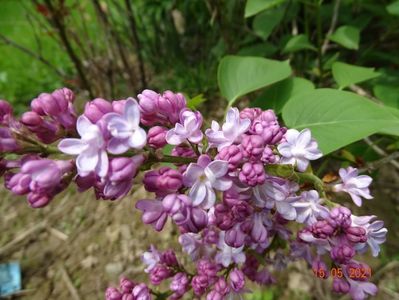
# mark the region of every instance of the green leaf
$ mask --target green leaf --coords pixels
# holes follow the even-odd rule
[[[379,133],[391,135],[399,136],[399,121],[395,124],[395,125],[383,128],[383,129],[379,131]],[[399,110],[394,108],[389,107],[385,107],[386,111],[395,117],[399,120],[399,114]]]
[[[202,93],[192,98],[187,101],[187,107],[191,109],[195,109],[196,108],[201,104],[207,100]]]
[[[360,34],[360,30],[358,28],[351,26],[341,26],[328,38],[333,41],[346,48],[351,49],[357,50],[359,47]]]
[[[279,8],[271,10],[265,11],[255,16],[253,23],[253,26],[252,26],[255,33],[264,40],[266,40],[273,31],[275,27],[279,24],[283,16],[284,12],[282,9]]]
[[[394,116],[383,107],[365,98],[350,92],[328,89],[319,89],[306,94],[295,96],[289,100],[283,109],[283,119],[287,126],[293,128],[300,130],[308,128],[312,131],[312,135],[317,141],[324,155],[377,132],[383,128],[388,128],[399,124],[399,118]]]
[[[399,16],[399,1],[396,1],[386,6],[386,11],[387,9],[388,13],[396,16]]]
[[[394,86],[379,84],[374,86],[373,91],[374,95],[379,99],[386,105],[395,108],[399,108],[399,88],[398,86]]]
[[[259,107],[263,109],[273,109],[277,114],[281,113],[283,107],[288,100],[295,95],[303,94],[307,92],[311,91],[315,88],[312,82],[308,80],[302,78],[296,77],[292,77],[276,83],[271,86],[261,93],[261,95],[254,100],[251,104],[252,107]]]
[[[225,56],[220,62],[218,69],[218,82],[221,93],[228,101],[231,106],[239,97],[256,90],[267,86],[282,80],[290,76],[291,70],[288,60],[284,62],[257,57],[229,56]]]
[[[338,85],[341,89],[357,83],[363,82],[376,77],[380,76],[380,73],[374,71],[374,68],[369,68],[361,67],[340,62],[335,62],[332,66],[332,73],[334,78]]]
[[[300,35],[293,36],[292,38],[288,40],[288,41],[283,49],[282,53],[287,53],[294,52],[307,49],[312,50],[316,50],[316,49],[309,41],[308,37],[304,34],[300,34]]]
[[[247,18],[257,14],[265,10],[272,8],[281,4],[285,2],[287,0],[247,0],[247,2],[245,8],[245,18]]]

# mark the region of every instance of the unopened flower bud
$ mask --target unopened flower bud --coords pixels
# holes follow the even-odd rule
[[[148,144],[149,146],[154,148],[156,149],[164,147],[167,143],[166,139],[165,139],[168,129],[164,127],[160,126],[156,126],[149,129],[147,138]]]
[[[111,103],[108,101],[101,98],[97,98],[85,104],[84,115],[93,123],[95,123],[99,121],[102,117],[103,116],[108,113],[113,112],[113,108]]]

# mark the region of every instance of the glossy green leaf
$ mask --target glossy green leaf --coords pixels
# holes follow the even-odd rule
[[[289,100],[283,109],[283,118],[287,126],[293,128],[301,129],[308,128],[312,131],[312,135],[317,141],[324,155],[377,132],[384,128],[389,128],[399,124],[399,118],[391,114],[383,107],[365,98],[350,92],[330,89],[318,89],[306,94],[295,96]]]
[[[391,135],[399,136],[399,121],[395,124],[392,126],[384,127],[383,129],[379,130],[379,133]],[[399,120],[399,114],[399,110],[391,107],[385,107],[386,111],[394,116]]]
[[[354,84],[366,81],[376,77],[380,76],[381,73],[375,72],[374,68],[369,68],[361,67],[340,62],[335,62],[332,66],[332,73],[335,80],[340,88],[344,88]]]
[[[263,109],[273,109],[277,114],[281,113],[283,107],[288,100],[292,97],[296,95],[303,94],[311,91],[315,88],[312,82],[308,80],[302,78],[296,77],[292,77],[279,82],[274,84],[263,91],[251,104],[252,107],[259,107]]]
[[[358,28],[351,26],[346,26],[346,25],[338,28],[329,38],[332,41],[346,48],[351,49],[357,50],[359,47],[360,35],[360,31]]]
[[[297,51],[309,49],[307,50],[316,50],[316,49],[309,41],[308,37],[304,34],[300,34],[300,35],[293,36],[293,37],[289,39],[282,51],[284,53],[296,52]]]
[[[396,1],[386,6],[386,11],[387,9],[388,13],[396,16],[399,16],[399,1]]]
[[[374,95],[379,99],[386,105],[395,108],[399,108],[399,86],[393,86],[387,85],[379,84],[373,87],[373,89]]]
[[[279,24],[282,18],[284,13],[284,9],[276,8],[278,9],[268,10],[263,12],[255,16],[253,23],[253,26],[252,26],[255,33],[264,40],[266,40],[273,31],[275,27]]]
[[[287,0],[247,0],[247,2],[245,8],[245,18],[250,17],[259,13],[265,10],[272,8],[281,4],[285,2]]]
[[[231,106],[239,97],[256,90],[267,86],[282,80],[290,76],[291,70],[288,60],[284,62],[257,57],[229,56],[225,56],[221,61],[218,68],[218,82],[221,93],[228,101]]]

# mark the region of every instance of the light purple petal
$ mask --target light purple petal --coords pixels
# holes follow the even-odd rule
[[[199,177],[203,175],[204,171],[204,170],[202,167],[195,163],[191,163],[188,167],[183,176],[183,182],[186,187],[191,187],[199,178]]]
[[[80,140],[81,139],[72,138],[62,139],[61,141],[58,145],[58,149],[62,152],[71,155],[77,155],[79,154],[87,148],[87,145]]]
[[[205,169],[205,174],[212,173],[215,178],[223,177],[223,176],[227,174],[228,170],[228,163],[227,161],[219,160],[213,160]]]
[[[129,146],[136,149],[142,149],[145,145],[147,140],[146,133],[142,128],[137,128],[131,136],[130,135],[129,142]]]
[[[136,127],[140,126],[139,125],[140,119],[140,114],[139,107],[136,100],[132,98],[128,98],[126,102],[125,101],[124,112],[124,117],[129,123],[130,124]]]
[[[115,154],[121,154],[125,152],[129,149],[129,146],[126,139],[122,139],[116,138],[115,137],[110,139],[107,149],[110,153]]]
[[[77,131],[81,137],[82,136],[89,130],[89,128],[93,125],[87,117],[83,115],[82,115],[77,119],[77,123],[76,127]]]
[[[197,206],[201,204],[205,199],[207,195],[207,192],[206,185],[202,183],[198,182],[196,182],[192,187],[190,190],[189,195],[193,202],[193,206]]]

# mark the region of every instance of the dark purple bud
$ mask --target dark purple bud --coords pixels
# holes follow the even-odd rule
[[[266,177],[263,164],[259,163],[254,163],[246,162],[242,167],[242,169],[240,173],[239,172],[239,177],[240,181],[253,187],[257,185],[263,184],[266,178]]]
[[[165,266],[161,264],[158,264],[151,270],[150,275],[150,279],[151,283],[155,285],[159,285],[162,281],[170,277],[171,275],[171,271]]]
[[[352,279],[358,281],[367,281],[370,279],[371,275],[371,269],[366,263],[360,262],[351,261],[344,267],[346,268],[346,272],[349,276]]]
[[[225,237],[225,241],[228,246],[237,248],[243,246],[245,241],[246,235],[241,229],[241,228],[240,224],[236,224],[234,227],[226,231]]]
[[[213,228],[205,228],[203,232],[203,234],[204,238],[203,238],[205,243],[210,244],[217,244],[219,239],[219,232],[217,231]]]
[[[104,115],[108,113],[113,112],[113,108],[111,103],[108,101],[104,99],[100,98],[97,98],[85,104],[84,115],[93,123],[97,123]]]
[[[322,221],[318,221],[311,226],[310,229],[310,230],[315,237],[324,239],[331,236],[334,232],[335,228],[331,226],[332,225],[328,222],[324,220],[320,220]]]
[[[31,207],[34,208],[41,208],[49,204],[49,203],[52,199],[53,198],[46,194],[36,193],[30,192],[27,197],[28,202]]]
[[[218,227],[222,230],[227,230],[231,228],[234,224],[234,219],[230,209],[228,206],[222,203],[218,203],[220,204],[216,204],[214,213],[215,215],[215,222]]]
[[[260,159],[262,155],[265,146],[262,137],[261,137],[257,135],[244,135],[244,136],[241,143],[243,155],[247,158],[255,161]]]
[[[0,152],[12,152],[20,149],[20,147],[17,142],[12,135],[10,129],[7,127],[0,127]]]
[[[181,273],[177,273],[173,278],[170,284],[170,290],[177,294],[177,295],[181,296],[185,293],[187,292],[189,283],[190,281],[188,277],[185,273],[179,272]]]
[[[105,295],[105,299],[108,300],[122,300],[122,295],[124,295],[115,288],[113,287],[108,287],[106,290]]]
[[[132,293],[134,297],[134,299],[139,300],[151,300],[151,296],[149,288],[143,283],[140,283],[134,287]]]
[[[165,264],[165,265],[170,267],[177,266],[178,266],[178,263],[175,252],[173,250],[169,249],[162,253],[161,258],[161,263]]]
[[[208,225],[208,217],[207,213],[201,208],[199,207],[195,207],[191,209],[191,222],[193,226],[191,227],[192,226],[189,227],[191,231],[192,232],[196,233],[201,231],[203,229]]]
[[[245,279],[244,275],[242,271],[236,268],[230,273],[229,277],[231,289],[238,293],[240,291],[244,288],[245,284]]]
[[[266,146],[262,154],[261,161],[268,164],[273,164],[277,162],[278,161],[278,157],[274,154],[272,149],[268,146]]]
[[[136,284],[132,281],[124,277],[123,276],[120,280],[119,285],[120,283],[120,289],[123,293],[127,293],[131,294],[133,289],[135,285]]]
[[[160,126],[156,126],[149,129],[147,137],[148,145],[156,149],[164,147],[167,143],[166,139],[165,139],[168,129],[164,127]]]
[[[215,291],[216,291],[220,294],[224,296],[228,294],[230,290],[230,288],[228,284],[224,278],[225,277],[219,277],[219,279],[216,283],[214,287]]]
[[[165,195],[176,192],[178,190],[182,187],[182,175],[178,170],[172,169],[168,167],[162,167],[157,170],[152,170],[146,173],[143,182],[147,191],[158,193],[156,194],[160,196]]]
[[[190,158],[196,157],[196,155],[194,151],[191,147],[181,146],[175,146],[177,147],[173,148],[171,153],[173,156],[182,157],[192,157]]]
[[[258,268],[260,264],[259,263],[257,259],[253,256],[249,255],[247,255],[246,260],[242,268],[243,273],[247,276],[250,280],[255,281],[257,273]]]
[[[43,121],[42,117],[37,113],[33,111],[28,111],[30,112],[25,112],[21,117],[20,122],[26,126],[30,128],[33,127],[37,127],[42,125]]]
[[[367,239],[366,230],[362,227],[349,227],[345,229],[346,236],[348,240],[354,243],[363,243],[367,241]]]
[[[346,244],[341,244],[336,246],[331,249],[331,257],[336,263],[341,264],[345,264],[349,262],[354,256],[356,252],[354,248]]]
[[[195,295],[200,296],[205,292],[209,285],[208,281],[208,277],[204,275],[198,275],[194,276],[191,282],[192,287],[195,294]]]
[[[196,266],[197,268],[198,275],[202,275],[207,276],[209,281],[211,284],[217,281],[217,274],[219,270],[219,269],[218,265],[214,263],[207,259],[202,259],[198,261]]]
[[[246,119],[246,118],[251,120],[252,121],[256,118],[260,116],[262,112],[263,111],[259,108],[245,108],[241,111],[240,112],[240,118],[242,119]]]
[[[262,243],[266,242],[268,237],[268,233],[266,228],[263,223],[263,215],[258,213],[255,213],[253,217],[253,224],[251,232],[251,236],[252,240],[256,243]]]
[[[130,180],[136,176],[138,170],[144,161],[144,155],[137,155],[131,158],[123,157],[113,158],[110,162],[109,179],[114,182]]]
[[[344,294],[348,293],[350,289],[350,285],[345,279],[335,278],[333,280],[333,284],[332,288],[335,293]]]
[[[351,219],[351,212],[348,208],[341,206],[337,207],[335,207],[330,211],[330,215],[328,219],[328,221],[331,225],[332,226],[336,228],[340,227],[342,228],[346,228],[350,227],[352,222]]]
[[[223,160],[228,162],[229,171],[232,171],[236,169],[242,162],[243,155],[241,149],[236,145],[231,145],[221,149],[221,150],[216,157],[216,159]]]
[[[4,100],[0,100],[0,124],[5,125],[7,125],[8,124],[10,119],[12,116],[13,111],[11,106],[8,102]]]

